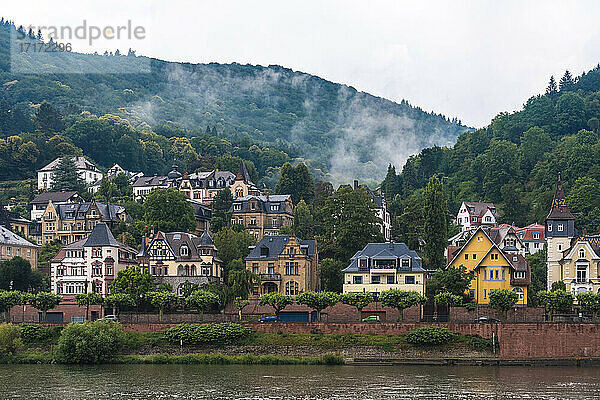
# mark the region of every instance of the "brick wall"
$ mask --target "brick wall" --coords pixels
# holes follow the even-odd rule
[[[483,316],[487,316],[501,320],[503,314],[499,311],[487,306],[480,306],[473,310],[469,310],[464,307],[450,307],[449,322],[476,322],[478,317]],[[514,309],[509,310],[507,314],[507,323],[540,323],[545,321],[545,312],[544,308],[518,307]]]
[[[60,305],[53,309],[48,311],[48,313],[57,312],[63,312],[63,321],[67,323],[71,322],[72,317],[81,317],[85,318],[86,314],[86,307],[81,307],[77,305],[73,299],[65,299]],[[10,312],[10,321],[16,323],[26,322],[29,323],[35,323],[39,322],[39,310],[31,306],[14,306]],[[100,317],[104,316],[100,306],[95,305],[89,307],[89,318],[91,318],[92,311],[97,311]]]

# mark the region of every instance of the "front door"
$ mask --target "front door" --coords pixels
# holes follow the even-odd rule
[[[263,286],[263,294],[271,293],[274,292],[278,292],[278,289],[276,284],[271,282],[265,282]]]

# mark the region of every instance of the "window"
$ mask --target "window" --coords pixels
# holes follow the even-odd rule
[[[513,274],[513,278],[516,279],[525,279],[526,277],[526,272],[524,271],[515,271]]]
[[[558,248],[557,246],[558,250],[558,251],[562,251],[562,244],[558,244]]]
[[[270,207],[271,211],[278,211],[279,209],[279,204],[272,204]]]
[[[272,226],[273,228],[277,227],[277,218],[272,218]]]
[[[488,290],[484,289],[484,299],[488,298],[487,297],[487,291]]]
[[[371,283],[374,284],[380,284],[381,281],[380,276],[379,276],[376,275],[371,277]]]
[[[499,271],[497,270],[495,270],[495,280],[498,280],[499,278]]]
[[[585,257],[585,251],[584,249],[580,249],[579,252],[579,257],[580,259],[584,259]]]
[[[475,254],[473,254],[472,257],[473,260],[476,260],[477,259],[477,255]]]
[[[464,256],[465,260],[468,260],[469,258],[468,254],[465,254]]]
[[[353,284],[362,284],[363,282],[363,277],[361,276],[353,276]]]
[[[469,292],[469,298],[474,299],[475,297],[475,291],[474,289],[470,289]]]
[[[533,239],[540,239],[540,233],[538,232],[534,232],[533,235]]]
[[[299,291],[299,285],[298,283],[294,281],[291,281],[286,283],[286,295],[297,295]]]
[[[486,216],[485,219],[486,222],[491,222],[491,217],[490,216]]]
[[[405,284],[415,284],[415,276],[405,276]]]
[[[269,263],[268,266],[268,274],[274,274],[275,272],[274,267],[274,263]]]
[[[558,224],[558,231],[561,232],[563,231],[563,224]]]
[[[518,297],[519,302],[520,301],[524,300],[524,292],[522,288],[518,288],[518,287],[513,289],[514,292],[517,293]]]
[[[259,268],[258,263],[253,263],[252,266],[252,273],[257,274],[258,276],[259,272]]]
[[[180,249],[180,255],[183,256],[188,256],[189,254],[189,248],[186,246],[182,246]]]
[[[410,267],[410,259],[402,259],[402,268],[405,269],[409,269]]]
[[[392,275],[388,275],[387,278],[387,284],[395,284],[395,276]]]
[[[499,255],[496,253],[492,253],[490,256],[491,260],[497,260],[499,259]]]
[[[235,203],[234,206],[234,210],[236,211],[240,211],[242,207],[242,204],[240,203]]]
[[[92,266],[92,276],[100,276],[102,275],[101,264],[96,264]]]
[[[587,283],[587,265],[577,265],[577,278],[576,276],[577,283]]]
[[[114,275],[113,264],[107,264],[106,267],[106,274],[110,276]]]
[[[484,241],[483,240],[483,235],[482,237],[481,235],[477,237],[477,241],[480,242]]]
[[[250,220],[250,225],[256,225],[256,219],[255,217],[251,217]]]
[[[550,233],[552,230],[552,224],[548,223],[547,228],[547,229]]]

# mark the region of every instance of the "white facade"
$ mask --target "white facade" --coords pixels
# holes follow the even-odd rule
[[[463,202],[456,217],[456,224],[461,226],[461,230],[468,231],[476,228],[480,226],[488,226],[492,227],[497,225],[496,210],[495,206],[491,203],[471,202]]]
[[[87,184],[90,185],[102,179],[103,174],[100,171],[96,166],[88,161],[83,157],[74,157],[73,159],[77,172],[82,180]],[[57,158],[49,164],[37,172],[38,181],[37,188],[43,190],[48,190],[52,188],[53,176],[55,170],[61,158]]]

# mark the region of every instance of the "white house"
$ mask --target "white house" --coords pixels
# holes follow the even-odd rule
[[[76,169],[81,179],[88,185],[92,184],[102,179],[103,174],[95,165],[82,156],[72,157]],[[38,177],[38,189],[52,189],[53,176],[54,172],[57,168],[61,158],[57,158],[46,166],[37,171]]]
[[[498,213],[494,204],[493,203],[473,202],[463,202],[460,207],[459,211],[456,218],[456,223],[461,226],[463,231],[474,229],[480,226],[489,227],[493,227],[497,226]]]
[[[153,190],[159,188],[170,188],[170,181],[167,176],[159,176],[155,175],[153,176],[143,176],[138,178],[132,185],[133,189],[134,199],[139,200],[143,199]]]
[[[104,296],[109,294],[109,287],[119,271],[132,266],[137,266],[136,256],[138,251],[115,240],[107,224],[102,222],[97,224],[88,237],[63,247],[51,261],[51,289],[54,294],[74,295],[79,293],[94,292]]]

